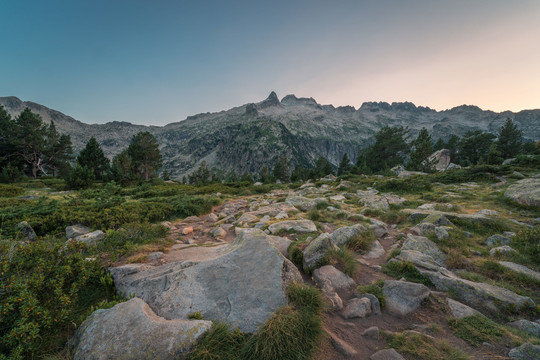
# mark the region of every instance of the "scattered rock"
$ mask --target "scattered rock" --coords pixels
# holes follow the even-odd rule
[[[447,302],[451,312],[452,316],[458,319],[479,314],[480,314],[478,311],[468,306],[450,298],[447,298]]]
[[[203,221],[211,223],[214,223],[218,221],[218,216],[216,214],[212,213],[210,213],[202,219]]]
[[[357,353],[355,349],[350,345],[345,342],[332,332],[326,329],[326,331],[330,337],[331,342],[336,350],[343,355],[347,357],[352,357],[357,355]]]
[[[268,236],[268,242],[273,246],[278,249],[283,256],[287,257],[287,250],[292,241],[289,239],[285,237],[273,236]]]
[[[353,279],[331,265],[326,265],[316,269],[313,273],[313,278],[315,282],[321,289],[324,285],[328,285],[332,290],[337,291],[341,291],[352,287],[356,285]]]
[[[366,298],[370,300],[371,306],[371,312],[375,315],[380,315],[381,313],[380,303],[378,298],[375,295],[367,293],[366,294],[362,294],[356,295],[356,297],[361,298]]]
[[[28,222],[24,221],[18,223],[17,226],[24,240],[29,241],[35,241],[37,238],[35,232]]]
[[[513,253],[517,253],[517,251],[507,245],[502,246],[498,247],[497,247],[490,250],[489,253],[491,257],[494,257],[500,255],[508,255]]]
[[[503,235],[497,234],[491,236],[486,239],[486,243],[488,246],[501,245],[506,245],[510,243],[511,242],[511,238]]]
[[[69,347],[73,350],[73,360],[94,359],[160,359],[183,358],[191,349],[199,337],[212,326],[212,322],[201,320],[168,320],[158,316],[144,301],[138,298],[134,298],[126,302],[121,303],[109,309],[95,311],[83,322],[69,343]]]
[[[372,360],[405,360],[405,358],[394,349],[384,349],[378,351],[372,355],[371,355],[369,359]]]
[[[88,246],[93,246],[97,244],[100,241],[104,239],[106,235],[103,231],[99,230],[97,230],[86,234],[75,237],[74,240],[77,241],[81,242]]]
[[[519,320],[509,323],[508,325],[515,328],[525,332],[529,334],[540,338],[540,324],[530,321],[522,319],[523,320]]]
[[[240,223],[244,222],[249,224],[250,223],[254,223],[258,221],[258,217],[253,215],[249,213],[244,213],[237,221]]]
[[[407,178],[412,176],[421,175],[428,175],[427,173],[415,171],[408,171],[407,170],[400,172],[398,175],[399,178]]]
[[[536,360],[540,359],[540,345],[533,345],[530,343],[526,343],[518,347],[511,349],[508,355],[511,359],[520,360]]]
[[[383,288],[383,293],[386,298],[386,307],[390,313],[399,316],[404,316],[418,309],[424,300],[428,298],[430,291],[425,285],[404,281],[385,280]]]
[[[513,184],[509,186],[504,195],[504,196],[513,200],[523,205],[533,206],[540,207],[540,178],[532,178],[520,180]]]
[[[341,315],[346,319],[357,318],[363,318],[371,314],[371,303],[369,299],[365,298],[351,298],[347,303]]]
[[[303,266],[304,270],[308,272],[314,269],[324,263],[328,258],[330,251],[338,249],[332,240],[329,234],[323,233],[309,243],[309,245],[304,249],[303,254]]]
[[[199,217],[195,216],[188,216],[190,217],[186,217],[183,221],[185,223],[199,222],[201,219]]]
[[[375,236],[375,237],[380,239],[386,235],[388,231],[387,229],[387,225],[383,222],[375,219],[371,219],[372,223],[369,227],[369,230],[371,230]]]
[[[371,244],[371,248],[368,253],[362,256],[365,259],[377,259],[385,255],[385,251],[384,249],[378,240],[376,240]]]
[[[271,233],[275,234],[283,230],[288,231],[293,231],[301,233],[304,232],[316,232],[317,228],[315,224],[310,220],[286,220],[288,221],[283,221],[272,224],[268,227]]]
[[[210,233],[214,238],[218,238],[222,239],[226,237],[227,233],[227,232],[224,228],[220,227],[217,227],[210,232]]]
[[[438,264],[444,264],[445,256],[436,244],[432,241],[425,237],[421,236],[415,236],[408,233],[407,238],[402,247],[402,250],[414,250],[419,252],[423,254],[431,256]]]
[[[418,205],[418,209],[425,210],[435,210],[435,205],[437,204],[431,203],[425,203],[427,204],[423,204],[419,206]]]
[[[365,330],[362,334],[362,336],[372,339],[378,340],[379,338],[379,328],[376,326],[372,326]]]
[[[181,233],[184,235],[187,235],[193,233],[194,230],[193,227],[189,226],[191,227],[187,227],[183,228]]]
[[[359,235],[367,229],[361,224],[357,224],[352,226],[344,226],[336,229],[330,236],[334,243],[339,247],[343,246],[351,239]]]
[[[479,215],[490,216],[497,216],[499,213],[497,211],[488,209],[483,209],[477,212]]]
[[[331,200],[336,201],[343,201],[347,199],[342,195],[335,195],[328,198]]]
[[[450,150],[446,149],[442,149],[438,150],[432,154],[427,158],[427,162],[431,167],[433,169],[437,171],[445,171],[450,163],[451,159],[451,154]]]
[[[514,171],[511,176],[515,178],[524,179],[525,177],[526,176],[521,173],[517,171]]]
[[[537,272],[530,269],[525,266],[518,264],[516,264],[512,262],[500,261],[499,264],[511,270],[525,275],[540,281],[540,272]]]
[[[426,223],[430,223],[435,225],[437,226],[441,226],[452,225],[452,223],[446,218],[445,214],[444,214],[440,212],[436,212],[427,216],[422,222]]]
[[[288,204],[293,206],[306,212],[311,210],[317,205],[317,201],[313,199],[311,199],[299,196],[290,196],[286,198],[285,202]]]
[[[78,236],[86,234],[90,232],[91,232],[91,228],[85,226],[80,224],[76,224],[76,225],[66,227],[65,231],[66,233],[66,238],[69,239],[74,238]]]
[[[443,227],[436,227],[435,230],[435,234],[438,240],[447,239],[449,238],[449,234],[447,230]]]

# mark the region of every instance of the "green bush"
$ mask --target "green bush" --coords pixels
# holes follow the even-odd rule
[[[491,165],[479,165],[461,169],[453,169],[441,172],[438,172],[429,176],[433,182],[439,182],[445,184],[449,184],[471,182],[499,182],[498,176],[506,175],[510,172],[509,167],[505,166]]]
[[[433,286],[432,282],[426,277],[421,274],[412,263],[403,261],[391,261],[384,265],[382,271],[384,273],[397,279],[404,278],[409,281],[423,284],[429,286]]]
[[[23,194],[25,190],[21,187],[13,185],[0,184],[0,197],[14,197],[19,196]]]
[[[44,354],[59,351],[73,333],[74,327],[82,321],[81,314],[93,305],[97,305],[104,300],[110,300],[114,292],[113,286],[105,271],[97,261],[87,261],[80,251],[80,245],[72,244],[63,252],[64,241],[45,240],[29,243],[6,241],[0,242],[0,284],[4,293],[0,298],[0,355],[0,359],[16,359],[39,358]]]
[[[95,178],[94,174],[93,169],[85,167],[86,166],[81,166],[77,164],[67,175],[65,179],[65,184],[68,189],[82,189],[91,187],[93,185]]]
[[[406,179],[393,179],[383,180],[378,182],[374,184],[374,187],[381,191],[391,191],[405,193],[418,193],[432,190],[432,186],[431,181],[427,176],[413,176]]]
[[[106,238],[98,244],[97,249],[100,252],[106,252],[118,256],[129,254],[139,245],[156,243],[160,241],[167,241],[165,238],[168,233],[169,229],[161,225],[154,225],[147,223],[133,223],[124,225],[119,230],[108,230],[106,233]]]

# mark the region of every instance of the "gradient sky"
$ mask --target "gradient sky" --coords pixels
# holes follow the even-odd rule
[[[280,98],[287,94],[313,98],[323,104],[360,106],[365,101],[406,101],[440,110],[464,104],[472,104],[495,111],[540,108],[540,1],[536,0],[423,0],[323,1],[311,0],[265,1],[203,0],[181,1],[100,0],[84,1],[56,0],[0,0],[0,96],[15,96],[56,109],[87,123],[101,123],[115,120],[143,124],[163,125],[200,112],[225,110],[238,105],[262,100],[274,89]]]

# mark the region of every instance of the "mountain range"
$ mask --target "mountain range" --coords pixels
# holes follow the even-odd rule
[[[359,109],[349,106],[321,105],[312,98],[299,98],[294,95],[287,95],[280,100],[274,91],[265,100],[214,113],[204,113],[188,117],[184,120],[163,126],[146,126],[116,121],[103,124],[86,124],[60,112],[30,101],[23,101],[15,97],[0,97],[0,103],[12,116],[16,116],[26,107],[39,114],[45,122],[54,121],[59,132],[70,135],[76,152],[81,150],[90,137],[95,137],[108,157],[112,157],[127,147],[132,136],[141,131],[147,131],[153,134],[158,141],[164,162],[163,168],[174,178],[179,178],[195,169],[204,159],[210,167],[225,173],[229,172],[258,174],[265,165],[271,169],[279,157],[286,156],[291,159],[292,165],[312,166],[319,156],[324,156],[336,167],[345,152],[354,162],[359,148],[369,145],[373,140],[373,135],[383,126],[406,126],[411,130],[409,135],[413,138],[422,127],[426,127],[434,139],[446,139],[453,134],[460,136],[471,130],[480,130],[496,133],[507,118],[511,118],[523,132],[524,138],[535,141],[540,139],[540,109],[515,112],[506,111],[500,113],[483,110],[475,106],[463,105],[442,112],[408,102],[391,103],[381,102],[364,102]]]

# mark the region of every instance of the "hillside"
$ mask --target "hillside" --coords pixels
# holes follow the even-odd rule
[[[324,156],[336,166],[345,152],[354,162],[357,149],[369,143],[371,137],[383,126],[408,126],[413,136],[421,127],[426,127],[434,138],[448,138],[451,134],[462,135],[471,130],[481,130],[496,133],[507,117],[513,119],[523,131],[525,139],[536,140],[540,139],[540,110],[526,110],[515,113],[508,111],[499,113],[465,105],[442,111],[407,103],[366,102],[358,110],[351,106],[336,107],[318,104],[313,98],[299,98],[289,94],[280,100],[273,91],[268,98],[260,102],[242,105],[225,111],[199,114],[162,127],[136,125],[126,122],[112,122],[104,124],[86,124],[62,113],[32,102],[24,102],[15,97],[0,97],[0,103],[14,117],[26,107],[39,114],[47,122],[54,120],[58,130],[71,136],[75,151],[79,151],[90,137],[94,136],[102,146],[107,156],[111,157],[127,147],[131,137],[140,131],[149,131],[158,139],[164,159],[164,169],[177,178],[192,171],[204,159],[210,166],[224,171],[259,173],[263,166],[272,166],[280,156],[286,155],[291,158],[294,164],[312,165],[319,156]]]

